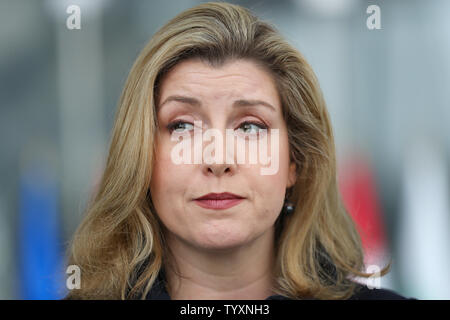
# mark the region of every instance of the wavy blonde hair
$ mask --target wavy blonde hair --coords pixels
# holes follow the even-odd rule
[[[169,249],[165,244],[161,223],[153,207],[149,190],[155,151],[155,136],[158,132],[156,112],[158,85],[164,75],[178,62],[191,58],[198,58],[217,66],[234,59],[250,59],[270,71],[276,81],[288,130],[290,156],[297,166],[297,182],[287,192],[288,199],[295,204],[295,210],[290,216],[281,213],[276,223],[276,287],[273,292],[295,299],[310,297],[321,299],[347,299],[355,292],[355,282],[350,278],[374,276],[364,272],[363,252],[360,238],[353,221],[342,204],[337,183],[334,137],[325,103],[315,74],[302,55],[282,38],[273,26],[260,20],[243,7],[225,3],[205,3],[182,12],[159,30],[141,52],[131,70],[120,99],[105,169],[97,189],[88,205],[85,215],[68,248],[68,264],[80,266],[81,272],[81,289],[70,291],[66,298],[81,299],[144,299],[151,288],[164,264]],[[382,270],[381,276],[388,272],[389,267]]]

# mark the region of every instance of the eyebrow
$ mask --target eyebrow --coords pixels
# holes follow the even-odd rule
[[[163,105],[169,102],[174,101],[184,103],[190,105],[194,107],[201,107],[202,103],[197,99],[192,97],[176,95],[172,95],[167,98],[160,104],[159,109],[161,109]],[[235,101],[234,100],[233,107],[248,107],[260,105],[264,106],[270,109],[272,110],[270,111],[276,112],[276,109],[270,104],[264,101],[251,99],[252,100],[243,99],[239,99]]]

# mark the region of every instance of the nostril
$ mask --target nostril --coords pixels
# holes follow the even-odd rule
[[[216,176],[227,175],[231,175],[233,172],[233,166],[228,164],[220,164],[214,165],[216,164],[212,164],[202,169],[204,170],[203,173],[206,174],[212,174]]]

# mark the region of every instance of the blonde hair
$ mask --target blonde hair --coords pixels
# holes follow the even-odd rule
[[[182,12],[159,30],[141,52],[131,70],[120,99],[105,169],[95,194],[89,204],[84,219],[75,233],[68,251],[68,264],[80,266],[81,272],[81,289],[70,291],[66,298],[81,299],[145,299],[164,263],[169,248],[165,245],[161,223],[153,207],[149,190],[155,151],[155,135],[158,131],[156,113],[158,85],[166,72],[180,61],[191,58],[199,58],[213,65],[220,65],[232,59],[251,59],[270,71],[276,81],[288,130],[290,156],[297,166],[297,182],[287,192],[290,201],[295,204],[295,211],[288,216],[281,213],[276,223],[276,285],[273,292],[295,299],[310,297],[321,299],[346,299],[353,294],[355,287],[352,277],[369,277],[373,275],[364,272],[363,252],[360,238],[353,221],[343,206],[337,185],[334,137],[325,103],[314,72],[301,54],[283,39],[273,26],[260,20],[243,7],[225,3],[205,3]],[[381,276],[388,272],[388,267],[382,270]]]

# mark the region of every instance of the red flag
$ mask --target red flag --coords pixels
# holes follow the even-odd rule
[[[356,224],[361,237],[367,264],[378,264],[380,261],[380,257],[386,250],[386,236],[383,218],[376,190],[376,184],[370,163],[365,157],[357,156],[345,162],[341,168],[341,173],[339,179],[339,185],[344,204],[350,214],[353,218]]]

